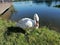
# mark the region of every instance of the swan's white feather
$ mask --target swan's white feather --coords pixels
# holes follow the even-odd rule
[[[39,19],[38,14],[34,14],[34,20],[33,20],[29,18],[22,18],[22,19],[18,21],[16,25],[21,28],[24,29],[31,28],[35,28],[33,27],[38,28],[39,26]],[[37,26],[37,24],[38,24],[38,25]]]
[[[17,24],[17,26],[23,28],[24,29],[29,28],[33,28],[35,24],[35,21],[29,18],[24,18],[20,20],[19,20]]]

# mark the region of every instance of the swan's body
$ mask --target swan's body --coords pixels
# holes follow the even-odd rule
[[[29,18],[24,18],[20,20],[17,24],[17,26],[23,28],[23,29],[28,28],[33,28],[35,23],[35,21]]]
[[[34,28],[34,27],[38,28],[39,26],[39,18],[37,14],[34,15],[34,20],[33,20],[29,18],[23,18],[17,22],[17,26],[24,29],[30,28]]]

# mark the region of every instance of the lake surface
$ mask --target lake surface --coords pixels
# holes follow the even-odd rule
[[[60,27],[60,8],[54,7],[55,5],[59,5],[60,3],[59,1],[55,2],[57,1],[48,2],[40,1],[42,2],[32,1],[22,1],[18,2],[13,2],[13,4],[15,11],[13,15],[12,13],[11,20],[16,21],[21,20],[19,19],[26,17],[34,19],[33,18],[34,14],[37,13],[39,15],[40,19],[40,23],[43,25],[49,25],[49,24],[56,27]]]

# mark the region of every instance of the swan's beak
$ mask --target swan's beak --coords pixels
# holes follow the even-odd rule
[[[36,21],[36,26],[35,24],[37,30],[39,27],[39,21]]]

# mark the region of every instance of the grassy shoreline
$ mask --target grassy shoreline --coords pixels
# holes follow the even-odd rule
[[[5,20],[0,18],[0,45],[60,45],[60,33],[57,32],[49,29],[50,28],[44,27],[42,27],[38,29],[36,29],[32,32],[27,35],[23,34],[24,33],[19,33],[13,30],[17,30],[15,29],[11,30],[14,32],[10,32],[6,31],[8,30],[8,27],[13,27],[11,26],[15,27],[16,25],[16,23],[9,20]],[[9,35],[9,33],[10,33],[10,34]]]

